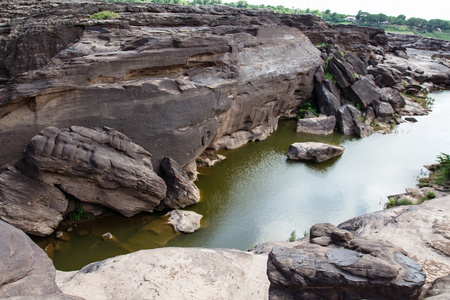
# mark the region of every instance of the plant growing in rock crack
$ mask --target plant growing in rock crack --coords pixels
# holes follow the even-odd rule
[[[397,199],[398,201],[397,197],[394,196],[389,198],[387,203],[385,203],[384,208],[385,209],[386,209],[398,206]]]
[[[79,221],[81,218],[90,219],[90,215],[86,212],[84,210],[83,206],[77,204],[75,210],[67,214],[67,219],[71,221]]]
[[[101,20],[117,18],[119,17],[119,14],[114,12],[108,11],[100,11],[102,12],[95,13],[89,17],[91,18],[89,19],[97,20]]]
[[[319,115],[316,108],[314,107],[313,106],[311,102],[306,102],[302,104],[301,104],[298,109],[298,114],[297,119],[301,119],[305,117],[306,112],[308,112],[308,111],[312,113],[316,116],[318,116]]]

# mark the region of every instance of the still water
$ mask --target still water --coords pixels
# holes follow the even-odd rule
[[[167,246],[180,247],[203,247],[248,249],[262,242],[288,239],[294,229],[300,236],[315,223],[328,222],[336,225],[350,218],[382,209],[388,195],[404,192],[406,187],[414,187],[418,178],[426,172],[422,165],[436,163],[436,156],[442,152],[450,153],[450,90],[431,94],[436,100],[431,113],[427,116],[416,117],[417,123],[404,123],[396,126],[393,132],[388,134],[375,134],[363,139],[348,137],[338,133],[327,136],[317,136],[295,133],[296,121],[280,121],[278,130],[266,140],[248,144],[236,150],[220,152],[228,158],[212,167],[201,169],[197,185],[201,192],[201,202],[187,208],[203,215],[202,228],[192,234],[178,234],[166,223],[167,218],[160,214],[143,214],[130,218],[110,216],[90,224],[78,224],[69,234],[70,241],[60,241],[53,237],[35,240],[44,249],[50,242],[55,250],[51,254],[56,268],[60,270],[75,270],[91,262],[134,251]],[[340,157],[320,164],[286,161],[286,151],[292,142],[318,141],[345,146],[345,153]],[[117,241],[103,241],[101,234],[110,232],[117,237]]]

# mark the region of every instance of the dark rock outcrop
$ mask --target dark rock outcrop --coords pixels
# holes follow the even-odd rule
[[[0,298],[21,297],[28,299],[74,299],[83,299],[78,297],[65,295],[61,292],[55,282],[55,268],[45,252],[30,239],[26,234],[10,225],[0,220],[0,255],[2,258],[0,261]]]
[[[306,142],[302,143],[294,143],[290,145],[287,154],[288,159],[295,160],[300,160],[311,161],[319,163],[341,155],[344,152],[345,148],[341,146],[329,145],[329,144],[314,142]]]
[[[329,224],[317,224],[311,230],[311,242],[303,241],[292,247],[275,247],[269,254],[267,274],[271,283],[269,292],[271,299],[409,299],[418,299],[425,277],[421,267],[414,261],[406,256],[405,251],[384,240],[354,238],[349,231],[339,229]],[[329,241],[328,246],[313,242],[321,239]]]
[[[363,122],[361,112],[357,108],[350,104],[347,104],[340,107],[338,111],[336,116],[338,125],[342,133],[346,135],[356,135],[360,137],[364,137],[369,135],[373,132],[373,128]]]
[[[388,44],[391,50],[394,52],[400,47],[404,49],[411,48],[420,50],[439,51],[439,50],[446,51],[450,51],[450,42],[438,39],[424,37],[419,35],[405,34],[399,33],[387,32],[386,35],[388,40]]]
[[[165,197],[158,206],[158,209],[175,209],[182,208],[197,203],[200,199],[200,193],[196,185],[192,183],[187,175],[178,163],[169,157],[164,157],[160,165],[162,177],[167,184],[167,192]]]
[[[366,77],[361,77],[360,79],[350,86],[348,94],[349,94],[349,98],[359,105],[361,109],[365,109],[372,104],[372,102],[376,100],[380,100],[381,96],[372,80],[371,80]]]

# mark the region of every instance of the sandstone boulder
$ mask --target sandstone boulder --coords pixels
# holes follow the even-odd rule
[[[398,90],[387,87],[380,89],[381,97],[382,102],[387,102],[391,104],[395,111],[400,111],[400,109],[404,107],[406,104],[405,100]]]
[[[42,249],[37,246],[25,233],[0,220],[0,255],[2,258],[0,261],[0,298],[21,297],[25,299],[81,299],[81,298],[64,295],[55,283],[55,269],[51,261]]]
[[[377,100],[373,102],[373,104],[374,110],[377,117],[379,119],[384,122],[387,122],[391,120],[394,114],[394,110],[390,104],[379,100]]]
[[[62,291],[69,294],[96,300],[109,299],[128,299],[132,297],[139,299],[251,299],[268,299],[269,284],[266,273],[267,255],[255,255],[245,252],[236,250],[189,248],[160,248],[162,249],[143,250],[126,255],[116,257],[90,264],[78,271],[72,272],[57,272],[56,281]]]
[[[320,113],[328,116],[335,115],[337,111],[341,105],[339,90],[336,86],[331,80],[327,79],[322,82],[316,82],[315,89]]]
[[[325,247],[319,244],[302,241],[293,247],[276,247],[269,253],[268,268],[267,272],[270,282],[270,299],[379,299],[418,299],[425,277],[420,266],[414,261],[406,256],[404,251],[387,241],[372,239],[363,239],[353,238],[352,234],[345,230],[340,230],[330,224],[317,224],[315,229],[311,228],[311,233],[315,233],[310,242],[322,238],[332,239],[332,245]],[[334,243],[333,236],[338,242]]]
[[[336,124],[336,120],[335,116],[318,116],[320,117],[307,118],[299,119],[297,123],[297,132],[319,135],[328,135],[334,132],[334,129]]]
[[[311,161],[319,163],[341,155],[344,152],[345,148],[341,146],[329,145],[329,144],[314,142],[307,142],[303,143],[295,143],[290,145],[287,154],[288,159],[295,160],[302,160]]]
[[[172,225],[177,232],[192,233],[201,227],[200,222],[202,215],[196,213],[191,211],[181,210],[173,210],[168,213],[169,219],[168,223]]]
[[[352,66],[337,55],[333,55],[331,59],[328,63],[328,70],[335,76],[338,86],[342,88],[342,89],[346,88],[355,82],[355,80],[354,71]]]

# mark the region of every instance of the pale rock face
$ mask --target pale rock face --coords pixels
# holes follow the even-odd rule
[[[174,210],[165,215],[169,216],[168,223],[172,225],[176,231],[186,233],[192,233],[201,227],[200,223],[202,215],[191,211],[181,210]]]
[[[341,155],[344,152],[345,148],[341,146],[329,145],[329,144],[314,142],[306,142],[304,143],[297,143],[291,144],[289,148],[287,153],[288,159],[295,160],[303,160],[317,162],[319,163]]]
[[[57,272],[56,282],[64,293],[97,300],[106,299],[215,299],[268,299],[269,284],[266,273],[267,256],[251,254],[243,251],[193,248],[161,248],[163,249],[144,250],[94,263],[74,272]]]

